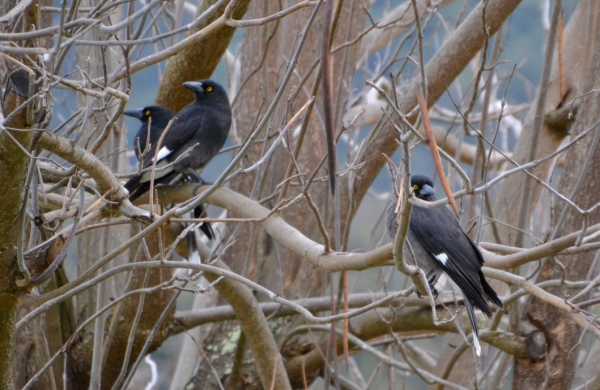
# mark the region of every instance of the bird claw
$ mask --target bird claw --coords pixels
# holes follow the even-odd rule
[[[439,294],[438,293],[437,289],[432,285],[430,285],[430,287],[431,293],[435,301],[437,299]],[[418,298],[423,299],[427,297],[420,293],[418,289],[415,289],[415,292]]]
[[[200,183],[200,185],[212,184],[205,181],[195,170],[191,169],[188,168],[186,172],[188,180],[195,183]]]

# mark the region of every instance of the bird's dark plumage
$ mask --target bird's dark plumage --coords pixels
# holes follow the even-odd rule
[[[151,145],[157,143],[163,131],[174,116],[170,109],[158,106],[148,106],[141,109],[128,110],[123,112],[124,115],[139,119],[142,123],[140,128],[136,134],[133,145],[136,156],[140,161],[140,152],[149,151]],[[150,129],[147,128],[150,121]],[[149,133],[150,138],[147,137]]]
[[[203,222],[200,226],[200,230],[206,235],[209,240],[212,240],[215,236],[214,232],[210,223],[208,222]],[[196,219],[201,218],[205,218],[207,217],[206,212],[206,208],[204,204],[200,204],[200,205],[196,207],[193,211],[193,217]]]
[[[203,80],[196,82],[187,82],[182,85],[194,92],[195,98],[194,102],[186,106],[177,114],[173,123],[166,133],[158,150],[156,144],[152,144],[150,149],[143,159],[143,168],[150,168],[153,164],[156,156],[156,168],[154,178],[155,184],[162,183],[169,183],[180,173],[201,180],[197,171],[202,169],[215,157],[226,141],[231,123],[231,109],[226,92],[221,85],[211,80]],[[132,201],[150,189],[151,172],[148,171],[130,179],[124,186],[129,190]]]
[[[171,120],[175,117],[169,109],[158,106],[147,106],[142,109],[127,110],[123,114],[129,116],[134,117],[140,120],[142,124],[136,135],[134,143],[134,149],[138,160],[142,157],[145,161],[150,154],[150,165],[157,145],[163,132]],[[136,195],[129,196],[132,200],[138,197],[148,190],[149,186],[149,182],[142,182],[140,186],[133,190],[132,180],[140,180],[140,175],[127,182],[125,186]],[[214,232],[210,223],[204,222],[199,227],[208,238],[212,240],[214,236]],[[194,209],[193,214],[193,218],[199,218],[206,217],[206,207],[202,204]],[[186,174],[182,176],[184,180],[195,183],[201,183],[197,176]],[[190,248],[196,250],[195,239],[191,233],[188,238],[190,241]],[[173,178],[178,175],[174,172],[160,178],[166,181],[165,178]],[[166,138],[166,134],[163,140],[163,145]],[[147,128],[150,121],[150,129]],[[155,180],[157,184],[161,180]],[[142,156],[139,155],[141,150]],[[147,184],[148,188],[143,184]],[[130,189],[127,184],[130,184]],[[133,183],[140,183],[135,181]]]
[[[462,291],[464,295],[464,300],[472,327],[477,350],[479,351],[478,330],[473,306],[477,307],[490,318],[492,313],[488,301],[502,308],[503,304],[495,292],[487,282],[481,270],[484,261],[480,252],[474,243],[462,229],[458,220],[451,210],[446,207],[430,209],[413,205],[407,237],[419,266],[424,270],[430,280],[435,280],[441,271],[445,272]],[[432,179],[423,175],[412,175],[411,180],[411,185],[416,197],[426,201],[435,201]],[[396,235],[397,225],[395,210],[396,202],[392,202],[388,209],[386,221],[386,226],[389,234],[392,238]]]

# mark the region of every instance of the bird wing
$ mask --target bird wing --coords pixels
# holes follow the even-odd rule
[[[146,154],[144,154],[144,158],[150,155],[153,156],[154,154],[154,149],[151,148],[158,142],[165,126],[159,126],[152,124],[150,128],[150,137],[148,140],[148,123],[142,123],[142,124],[136,135],[134,139],[140,139],[138,141],[134,141],[134,151],[139,161],[140,157],[140,151],[142,152],[146,151]],[[149,142],[150,146],[148,151],[145,150]],[[139,151],[137,144],[139,142]]]
[[[201,111],[197,106],[192,105],[184,107],[179,113],[165,135],[158,151],[157,158],[157,164],[164,160],[184,146],[202,127],[203,121],[203,116]],[[158,138],[157,142],[153,144],[149,153],[145,156],[143,166],[146,168],[152,165],[156,151],[156,147],[158,144]]]
[[[441,268],[458,286],[466,297],[485,314],[491,317],[491,311],[485,298],[486,294],[481,283],[482,274],[480,270],[483,263],[483,258],[471,240],[465,233],[453,213],[445,207],[434,209],[423,208],[415,206],[412,211],[410,222],[410,229],[424,249],[428,252]]]
[[[155,153],[157,156],[156,169],[154,173],[154,183],[166,182],[172,180],[174,172],[172,168],[165,168],[171,161],[167,158],[173,154],[180,155],[179,151],[194,135],[202,127],[204,120],[202,111],[197,108],[187,106],[181,110],[176,119],[168,130],[160,144],[160,148],[157,154],[156,150],[160,136],[158,136],[156,142],[152,143],[150,149],[144,157],[143,166],[144,169],[153,165]],[[133,177],[125,183],[125,187],[130,193],[130,201],[138,197],[149,189],[149,182],[152,178],[152,172],[148,171],[141,175]]]

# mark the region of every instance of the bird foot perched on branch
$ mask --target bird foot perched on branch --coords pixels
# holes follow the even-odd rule
[[[438,275],[432,270],[426,274],[427,283],[429,284],[430,290],[435,301],[435,299],[437,299],[439,294],[436,288],[435,289],[435,284],[437,280],[439,275]],[[419,291],[418,289],[415,289],[416,293],[416,295],[420,298],[426,298]]]
[[[206,181],[202,178],[198,172],[191,168],[188,168],[186,171],[187,176],[189,181],[194,183],[198,183],[201,185],[211,185],[212,183]]]
[[[194,92],[195,100],[177,113],[174,118],[168,110],[155,106],[149,106],[141,110],[129,110],[127,115],[136,117],[142,121],[142,125],[136,137],[143,138],[144,134],[149,135],[150,150],[143,159],[142,165],[144,169],[156,166],[156,170],[152,169],[133,177],[126,182],[124,186],[130,193],[130,201],[134,200],[149,190],[151,180],[154,180],[154,186],[171,182],[178,173],[188,177],[189,181],[204,183],[197,171],[201,171],[218,153],[225,143],[228,135],[231,123],[231,109],[226,91],[221,85],[211,80],[202,80],[195,82],[187,82],[182,85]],[[152,119],[156,115],[156,126],[153,122],[150,131],[148,131],[148,120]],[[162,128],[166,121],[166,128]]]
[[[432,295],[435,301],[437,299],[439,294],[437,290],[434,286],[433,283],[430,283],[430,288]],[[418,289],[415,289],[415,292],[418,297],[418,298],[422,299],[427,297],[420,293]]]

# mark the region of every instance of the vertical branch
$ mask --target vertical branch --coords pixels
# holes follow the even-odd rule
[[[496,65],[501,52],[502,32],[502,27],[497,31],[492,51],[490,71],[484,86],[484,91],[483,104],[481,114],[480,131],[480,135],[477,139],[477,145],[474,158],[472,178],[474,183],[485,182],[487,169],[489,164],[489,154],[487,160],[483,139],[486,135],[490,102],[493,89],[493,82],[496,69]],[[470,210],[468,215],[470,220],[477,217],[477,196],[472,194],[469,206]],[[480,215],[479,223],[478,236],[482,233],[482,220],[484,213],[484,206],[487,195],[484,191],[481,195],[479,217]],[[493,145],[498,131],[495,132],[492,142]],[[498,130],[501,124],[501,115],[498,121]],[[490,144],[490,154],[493,149]]]
[[[155,174],[158,156],[158,154],[160,151],[163,140],[173,123],[174,119],[170,119],[165,129],[162,132],[157,142],[152,162],[151,168],[151,172],[149,194],[150,214],[152,218],[154,211],[154,184]]]
[[[417,97],[423,121],[423,125],[426,131],[428,143],[435,165],[435,167],[449,202],[458,219],[460,215],[449,184],[446,178],[437,145],[432,131],[425,99],[419,90],[417,92]]]
[[[89,390],[97,390],[101,389],[102,372],[102,365],[104,353],[105,317],[104,315],[100,315],[95,321],[94,328],[94,333],[93,350],[91,366],[91,374],[89,386]],[[96,294],[96,302],[95,306],[96,310],[100,310],[107,301],[106,286],[107,282],[102,282],[97,285]],[[108,230],[103,230],[101,238],[102,243],[99,247],[103,250],[108,246]]]
[[[349,368],[350,363],[349,362],[350,359],[349,354],[348,340],[349,326],[349,319],[345,318],[343,321],[343,350],[347,368]],[[349,300],[348,277],[348,271],[342,272],[343,300],[343,312],[347,313],[349,309]]]
[[[563,58],[563,48],[564,26],[564,12],[561,7],[561,13],[559,21],[558,32],[557,52],[558,58],[558,66],[559,88],[559,93],[562,100],[564,97],[564,81]]]
[[[331,38],[331,29],[334,1],[332,0],[327,0],[326,3],[323,25],[322,47],[321,68],[321,78],[323,91],[324,111],[324,119],[327,138],[328,163],[329,177],[329,182],[331,194],[335,195],[336,152],[335,147],[335,131],[333,121],[331,78],[330,46]]]
[[[327,148],[327,160],[329,175],[329,185],[334,204],[334,211],[335,217],[339,217],[339,202],[337,202],[338,206],[336,208],[335,192],[336,181],[335,179],[336,167],[335,132],[333,121],[331,78],[330,45],[334,0],[326,0],[323,25],[321,64],[321,77],[323,97],[323,106]],[[333,371],[336,388],[339,388],[339,381],[337,373],[337,366],[335,363],[337,359],[336,336],[335,327],[332,326],[330,332],[330,342],[327,352],[328,362],[331,362]],[[328,274],[328,281],[330,286],[331,304],[332,315],[334,315],[336,310],[336,305],[332,277]],[[339,239],[339,234],[336,234],[334,249],[340,244]],[[326,370],[324,378],[325,382],[329,383],[329,370]],[[335,218],[338,222],[340,218]],[[342,275],[342,284],[344,279]],[[335,231],[339,231],[338,227]]]
[[[427,94],[428,86],[427,79],[425,73],[425,63],[423,45],[423,33],[419,14],[416,0],[411,0],[414,14],[416,28],[419,53],[419,66],[421,78],[421,90],[424,97],[425,95],[425,102],[427,99]]]
[[[473,83],[473,93],[468,108],[463,114],[464,118],[463,125],[463,129],[465,133],[471,135],[473,134],[468,125],[468,118],[475,105],[477,98],[479,88],[479,84],[487,61],[487,49],[488,51],[490,33],[487,20],[487,8],[489,0],[483,0],[482,2],[481,25],[483,33],[484,43],[481,52],[481,61]],[[502,28],[500,24],[499,29]]]
[[[124,379],[127,372],[127,368],[129,367],[130,361],[131,352],[133,348],[133,342],[134,342],[140,319],[143,312],[146,294],[140,294],[138,302],[138,306],[132,323],[126,349],[123,360],[122,369],[113,386],[114,389],[118,389]],[[142,288],[146,289],[150,273],[146,270],[143,282],[142,283]]]
[[[20,271],[24,279],[16,279],[15,282],[17,286],[22,287],[27,286],[31,280],[31,276],[29,271],[26,266],[23,254],[24,236],[26,227],[27,215],[29,192],[29,187],[37,165],[35,158],[37,154],[35,151],[31,154],[34,158],[31,159],[27,175],[25,182],[25,186],[19,221],[17,241],[17,263]]]
[[[532,139],[526,161],[533,161],[535,158],[544,118],[544,109],[546,101],[552,65],[554,50],[556,43],[562,11],[562,0],[555,0],[551,26],[546,44],[546,48],[542,73],[539,89],[539,93],[537,102],[532,131]],[[519,208],[519,214],[517,236],[515,246],[522,247],[524,238],[523,232],[526,228],[530,213],[529,212],[533,189],[534,181],[526,177],[524,185],[523,196]]]

